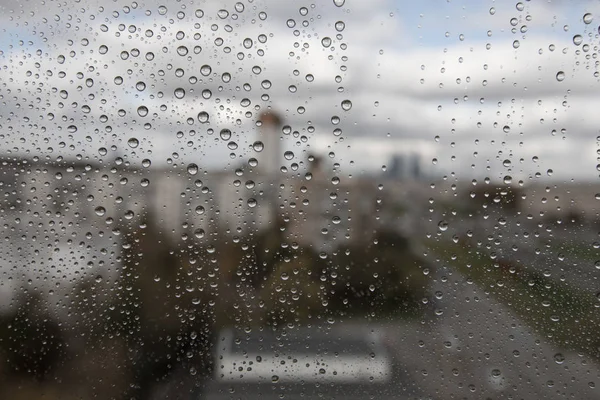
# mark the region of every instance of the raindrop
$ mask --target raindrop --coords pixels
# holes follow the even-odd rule
[[[204,65],[200,68],[200,72],[203,76],[207,76],[211,74],[212,70],[212,69],[210,65]]]
[[[556,80],[560,82],[564,80],[565,78],[565,73],[563,71],[559,71],[556,75]]]
[[[334,5],[338,7],[342,7],[344,5],[345,1],[346,0],[333,0]]]
[[[580,35],[578,34],[573,37],[573,43],[577,46],[581,45],[581,44],[583,41],[583,37]]]
[[[195,209],[196,214],[201,215],[203,215],[205,212],[205,208],[202,206],[197,206]]]
[[[218,11],[217,14],[219,18],[224,19],[228,17],[229,16],[229,12],[227,10],[223,9],[222,9]]]
[[[555,354],[553,358],[556,363],[558,364],[562,364],[565,360],[564,354],[558,353],[556,354]]]
[[[139,140],[136,138],[130,138],[127,143],[132,148],[137,148],[139,145]]]
[[[585,13],[583,17],[583,22],[586,24],[591,24],[593,20],[593,15],[590,13]]]
[[[344,111],[349,111],[352,107],[352,102],[349,100],[344,100],[343,102],[342,100],[341,106]]]
[[[105,215],[106,211],[105,207],[99,206],[95,208],[95,211],[96,215],[101,216]]]
[[[140,106],[137,108],[137,112],[140,117],[144,117],[148,115],[149,111],[147,107],[145,106]]]
[[[252,208],[256,207],[257,203],[256,199],[252,198],[251,198],[247,200],[247,203],[250,208]]]
[[[209,115],[206,111],[202,111],[198,113],[197,118],[200,123],[208,123],[209,121]]]
[[[139,91],[141,91],[145,90],[146,86],[147,85],[143,82],[141,81],[136,83],[136,89]]]
[[[182,88],[177,88],[176,90],[175,88],[174,94],[176,98],[181,99],[185,97],[185,90]]]
[[[284,158],[287,160],[292,160],[294,157],[294,153],[291,151],[286,151],[284,154]]]
[[[187,55],[189,51],[187,47],[185,46],[180,46],[177,48],[177,52],[180,56],[184,56]]]
[[[331,46],[332,42],[331,38],[329,37],[323,37],[321,41],[322,45],[327,48],[327,47]]]
[[[187,172],[191,175],[195,175],[197,174],[199,170],[198,166],[194,163],[190,163],[187,167]]]
[[[259,141],[255,141],[252,146],[255,152],[260,152],[264,149],[264,145],[263,142]]]
[[[345,28],[345,23],[342,21],[337,21],[335,24],[335,28],[338,32],[342,32]]]
[[[443,232],[447,230],[448,228],[448,223],[445,221],[443,220],[438,223],[438,229]]]
[[[230,129],[225,128],[220,131],[220,138],[223,140],[229,140],[231,137],[232,133]]]

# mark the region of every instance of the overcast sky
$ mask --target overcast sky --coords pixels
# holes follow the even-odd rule
[[[303,161],[308,153],[333,153],[332,162],[339,162],[342,171],[378,171],[396,153],[419,153],[425,170],[435,175],[455,175],[458,180],[512,177],[529,183],[537,172],[545,179],[597,182],[600,130],[598,61],[600,5],[597,1],[430,1],[346,0],[340,8],[331,0],[309,2],[276,0],[266,1],[98,2],[2,1],[0,43],[0,148],[14,156],[86,157],[92,160],[125,157],[135,162],[148,157],[156,165],[164,165],[170,157],[177,163],[195,162],[207,169],[235,166],[253,156],[257,115],[272,106],[297,135],[284,136],[283,150],[292,150],[296,157],[286,163]],[[231,139],[221,140],[218,132],[226,127],[233,132]],[[208,112],[210,122],[201,124],[197,115]],[[132,137],[140,142],[136,148],[127,144]],[[341,107],[346,99],[353,104],[348,111]]]

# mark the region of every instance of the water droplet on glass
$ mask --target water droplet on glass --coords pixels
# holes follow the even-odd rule
[[[207,76],[211,74],[212,70],[212,69],[210,65],[204,65],[200,68],[200,72],[203,76]]]
[[[264,145],[263,142],[259,141],[255,141],[252,146],[255,152],[260,152],[264,149]]]
[[[175,88],[174,94],[176,98],[181,99],[185,97],[185,90],[182,88],[177,88],[176,90]]]
[[[257,204],[257,203],[256,199],[252,198],[251,198],[247,200],[247,203],[250,208],[254,208]]]
[[[177,48],[177,52],[180,56],[184,56],[187,55],[189,51],[187,47],[185,46],[180,46]]]
[[[573,43],[577,46],[581,45],[582,41],[583,43],[583,38],[580,34],[573,36]]]
[[[564,354],[558,353],[556,354],[555,354],[553,358],[556,363],[558,364],[562,364],[565,360]]]
[[[334,5],[338,7],[342,7],[344,5],[345,1],[346,0],[333,0]]]
[[[563,71],[559,71],[556,75],[556,80],[560,82],[564,80],[565,78],[565,73]]]
[[[203,111],[198,113],[197,118],[200,123],[207,123],[209,120],[209,115],[207,112]]]
[[[445,232],[448,228],[448,223],[445,221],[443,220],[438,223],[438,229],[443,232],[444,230]]]
[[[217,13],[218,17],[222,19],[224,19],[228,17],[229,16],[229,12],[228,11],[224,9],[220,9]]]
[[[349,111],[352,107],[352,102],[349,100],[344,100],[343,102],[342,100],[341,106],[344,111]]]
[[[191,175],[195,175],[197,174],[199,170],[198,166],[194,163],[190,163],[187,167],[187,172]]]
[[[327,48],[327,47],[331,46],[332,42],[331,38],[329,37],[323,37],[321,41],[322,45]]]
[[[585,13],[583,17],[583,22],[586,24],[591,24],[593,20],[593,15],[590,13]]]
[[[136,138],[130,138],[127,143],[132,148],[137,148],[139,145],[139,140]]]
[[[99,206],[95,208],[95,211],[96,215],[101,216],[105,215],[106,211],[105,207]]]
[[[284,158],[287,160],[292,160],[294,157],[294,153],[291,151],[286,151],[284,154]]]
[[[228,140],[230,139],[232,134],[231,130],[225,128],[220,131],[220,138],[223,140]]]

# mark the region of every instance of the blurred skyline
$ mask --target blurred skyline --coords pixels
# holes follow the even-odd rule
[[[3,154],[19,157],[43,155],[109,160],[119,155],[134,163],[150,157],[154,166],[165,166],[168,159],[180,163],[199,162],[212,169],[222,169],[253,156],[257,115],[271,107],[282,115],[291,132],[285,139],[281,151],[292,150],[300,161],[309,153],[333,154],[342,171],[356,173],[380,170],[396,154],[418,153],[434,176],[453,175],[460,181],[486,177],[500,181],[505,175],[528,182],[539,172],[541,179],[592,181],[597,178],[599,123],[597,89],[598,19],[593,18],[600,5],[591,1],[539,3],[535,2],[421,2],[413,4],[382,0],[366,2],[348,0],[339,8],[332,1],[289,3],[276,1],[179,3],[139,2],[101,7],[99,2],[69,5],[2,2],[0,56],[2,64],[0,138]],[[231,129],[233,145],[218,139],[220,129]],[[208,112],[210,122],[201,124],[197,115]],[[140,142],[134,149],[127,144],[132,137]],[[340,104],[350,99],[352,107],[345,111]],[[589,24],[582,20],[585,13],[593,13]],[[581,35],[581,44],[574,44],[573,36]],[[556,81],[558,72],[564,72],[564,80]],[[147,114],[137,108],[147,107]]]

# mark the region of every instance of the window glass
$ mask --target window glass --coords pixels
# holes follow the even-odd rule
[[[590,0],[553,1],[243,0],[107,1],[0,0],[0,399],[237,399],[364,398],[473,399],[600,398],[600,184],[600,101],[599,94],[600,3]]]

